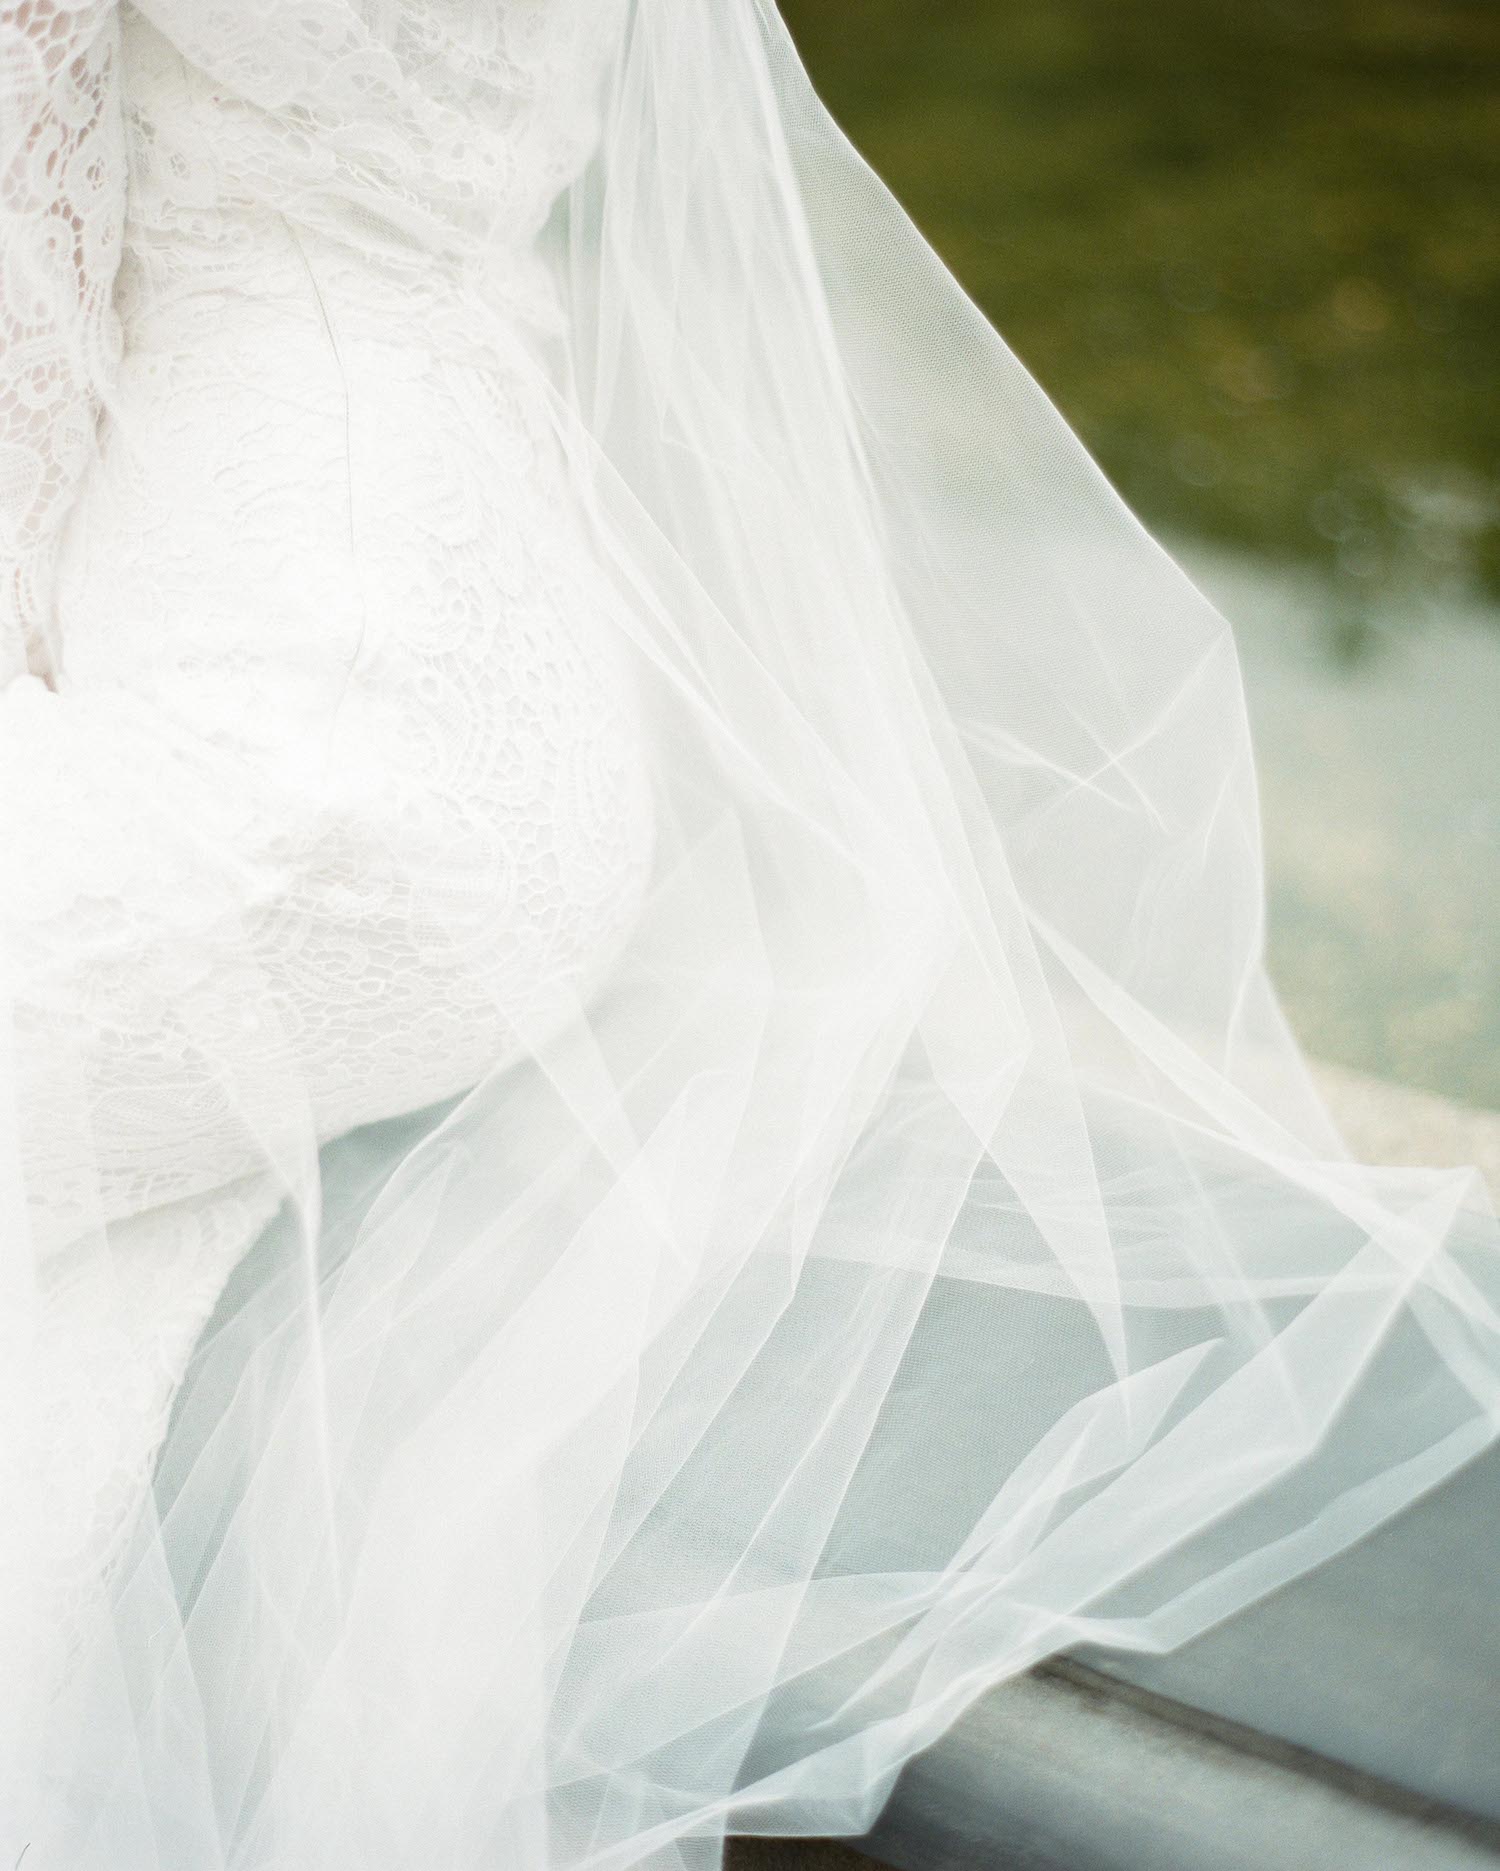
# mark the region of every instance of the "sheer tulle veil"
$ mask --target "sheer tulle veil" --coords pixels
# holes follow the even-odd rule
[[[1065,1645],[1171,1646],[1356,1539],[1487,1445],[1500,1412],[1500,1253],[1478,1176],[1357,1165],[1322,1109],[1265,974],[1257,793],[1235,649],[1227,624],[1127,511],[1061,418],[827,116],[769,0],[631,0],[607,25],[599,147],[560,197],[541,243],[566,313],[534,351],[570,493],[645,723],[657,827],[652,885],[626,948],[562,1019],[515,1012],[515,1053],[464,1097],[323,1145],[285,1094],[257,1121],[287,1200],[231,1280],[181,1387],[148,1502],[111,1570],[45,1742],[53,1862],[75,1871],[712,1867],[727,1832],[854,1834],[872,1823],[902,1764],[992,1684]]]

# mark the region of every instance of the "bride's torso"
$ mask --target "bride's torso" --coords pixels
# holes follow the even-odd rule
[[[236,54],[237,90],[194,57],[128,8],[122,44],[130,191],[117,298],[124,348],[95,463],[72,518],[57,589],[64,683],[79,689],[127,687],[200,733],[263,752],[298,789],[351,796],[404,862],[428,861],[493,874],[486,844],[509,846],[532,820],[571,852],[579,891],[601,900],[642,865],[649,809],[630,685],[554,431],[540,344],[560,314],[534,236],[592,134],[586,57],[567,39],[551,47],[550,78],[467,118],[455,103],[420,117],[379,101],[347,134],[313,121],[292,75],[257,70],[253,46]],[[275,50],[270,10],[252,9],[260,39]],[[265,100],[246,101],[245,59]]]

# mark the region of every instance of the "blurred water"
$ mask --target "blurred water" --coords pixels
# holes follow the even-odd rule
[[[1477,1104],[1500,1109],[1500,611],[1476,599],[1426,606],[1418,629],[1393,612],[1359,637],[1359,654],[1350,656],[1338,586],[1328,578],[1176,539],[1173,553],[1234,625],[1244,671],[1261,781],[1269,895],[1271,969],[1293,1022],[1313,1054]]]

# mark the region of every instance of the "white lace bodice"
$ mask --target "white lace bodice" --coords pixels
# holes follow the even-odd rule
[[[529,248],[554,200],[589,152],[597,130],[593,85],[622,13],[621,0],[513,0],[489,10],[450,0],[414,6],[403,0],[280,0],[250,8],[188,0],[6,0],[0,199],[0,544],[7,570],[0,640],[13,671],[24,633],[45,630],[57,533],[92,447],[93,421],[119,356],[122,314],[173,295],[257,287],[266,216],[345,244],[369,272],[382,271],[415,325],[433,282],[480,281],[489,304],[510,303],[519,316],[545,314],[547,281]]]
[[[588,155],[598,130],[593,88],[620,14],[620,0],[517,0],[489,9],[449,0],[430,5],[292,0],[251,8],[205,6],[194,0],[150,0],[123,10],[126,120],[130,167],[130,236],[126,244],[126,291],[158,300],[174,291],[226,290],[260,275],[257,227],[267,213],[356,256],[362,269],[385,278],[395,304],[409,294],[409,324],[418,324],[431,287],[478,283],[489,303],[535,316],[549,310],[548,281],[531,247],[554,201]]]

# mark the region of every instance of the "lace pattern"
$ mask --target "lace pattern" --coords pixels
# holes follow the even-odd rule
[[[0,8],[0,46],[3,50],[0,127],[0,681],[47,664],[46,633],[59,532],[93,451],[98,398],[119,356],[119,329],[111,296],[120,255],[124,204],[124,141],[118,85],[119,25],[111,0],[23,0]]]
[[[52,1681],[132,1510],[193,1339],[227,1273],[289,1184],[316,1186],[299,1144],[460,1091],[587,991],[628,932],[652,856],[651,805],[629,683],[550,431],[545,380],[523,333],[554,313],[529,244],[592,135],[582,6],[351,8],[326,0],[268,7],[27,3],[4,10],[5,116],[0,293],[5,605],[0,622],[0,956],[15,1011],[14,1079],[30,1233],[41,1257],[36,1333],[12,1349],[2,1488],[27,1509],[0,1537],[0,1653],[5,1681]]]

